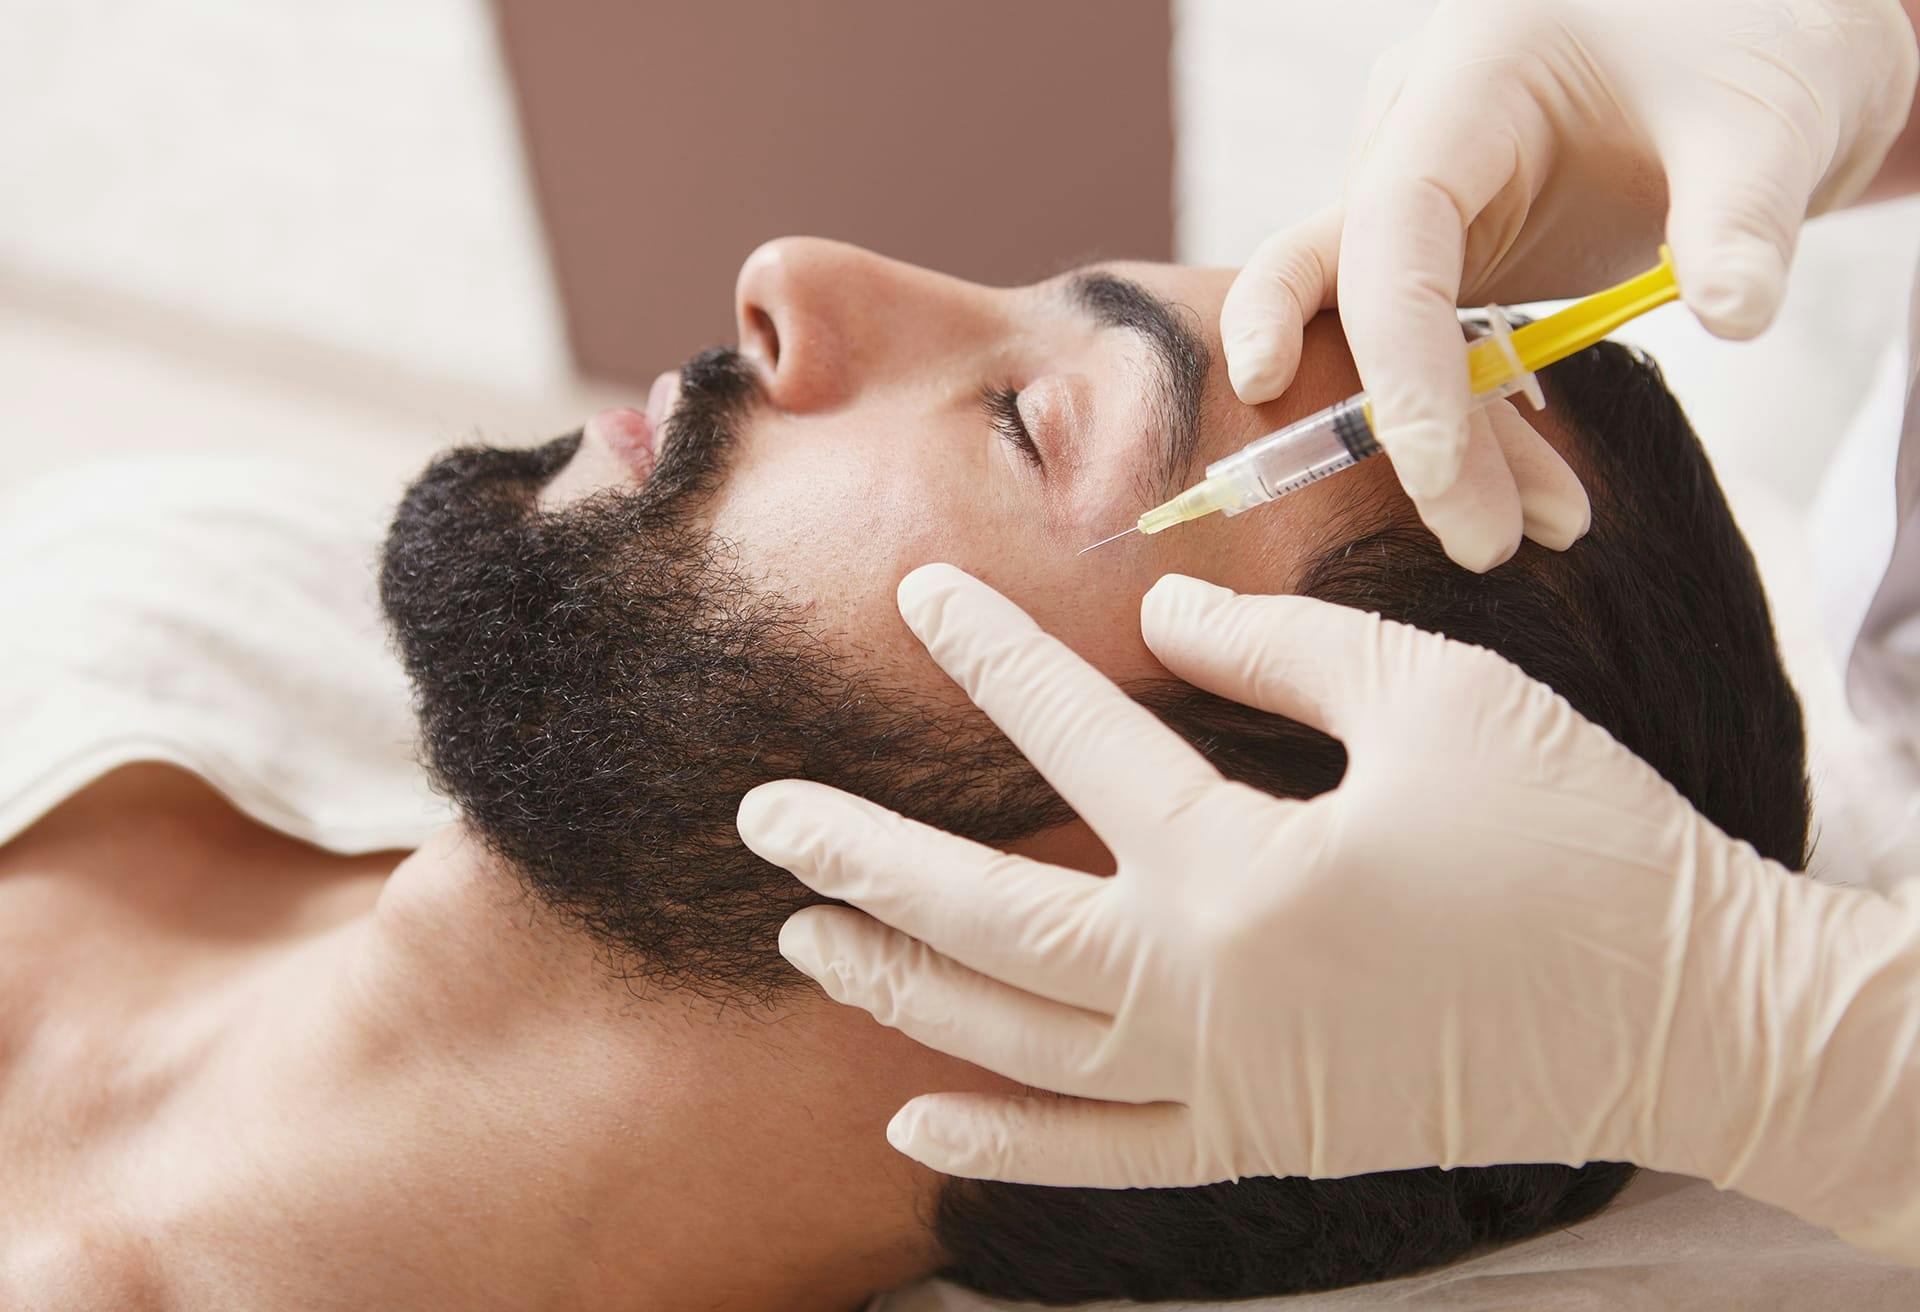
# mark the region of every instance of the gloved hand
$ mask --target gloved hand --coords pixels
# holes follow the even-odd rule
[[[1237,278],[1222,308],[1221,329],[1232,385],[1246,403],[1269,401],[1289,384],[1299,360],[1303,323],[1336,299],[1358,371],[1372,399],[1378,438],[1420,513],[1458,563],[1482,570],[1511,556],[1523,531],[1516,500],[1556,523],[1574,513],[1548,504],[1568,494],[1504,466],[1484,431],[1469,432],[1463,348],[1455,306],[1584,295],[1652,264],[1663,226],[1685,302],[1713,333],[1739,339],[1757,334],[1774,315],[1803,218],[1845,205],[1867,186],[1909,116],[1919,60],[1913,27],[1894,0],[1442,0],[1421,32],[1375,68],[1342,203],[1268,239]]]
[[[828,991],[925,1044],[1066,1099],[936,1093],[909,1101],[888,1127],[897,1148],[939,1171],[1033,1183],[1111,1187],[1191,1185],[1249,1175],[1340,1175],[1425,1165],[1626,1160],[1709,1178],[1920,1262],[1920,918],[1911,904],[1796,876],[1714,829],[1656,774],[1556,695],[1492,653],[1304,597],[1242,597],[1189,578],[1163,578],[1142,606],[1145,639],[1169,670],[1203,688],[1319,727],[1343,740],[1351,763],[1335,792],[1300,803],[1225,781],[1188,745],[1002,597],[951,566],[926,566],[901,583],[901,612],[937,660],[1049,779],[1118,859],[1108,879],[989,850],[816,783],[772,782],[742,800],[738,828],[751,849],[849,907],[808,907],[786,923],[781,951]]]

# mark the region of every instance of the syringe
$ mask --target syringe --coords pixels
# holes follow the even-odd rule
[[[1208,466],[1204,479],[1172,499],[1141,514],[1135,526],[1082,550],[1082,554],[1135,531],[1147,536],[1218,511],[1230,516],[1289,494],[1380,453],[1366,392],[1362,392],[1266,435]],[[1537,321],[1515,328],[1498,305],[1486,307],[1489,332],[1467,349],[1471,406],[1476,409],[1521,391],[1537,410],[1545,404],[1534,372],[1597,342],[1623,323],[1678,297],[1669,250],[1663,246],[1657,266],[1620,284],[1594,294]]]

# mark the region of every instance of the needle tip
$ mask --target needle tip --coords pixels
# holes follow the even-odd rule
[[[1127,535],[1138,531],[1138,526],[1136,525],[1101,540],[1079,551],[1076,555],[1084,555],[1089,552]]]

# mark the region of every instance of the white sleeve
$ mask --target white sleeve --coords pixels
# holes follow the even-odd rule
[[[1920,271],[1917,267],[1906,344],[1892,345],[1810,512],[1810,530],[1815,544],[1825,620],[1843,668],[1852,709],[1863,723],[1880,727],[1920,749]]]

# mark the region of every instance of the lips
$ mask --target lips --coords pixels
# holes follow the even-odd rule
[[[637,481],[644,482],[652,473],[657,457],[656,445],[657,427],[648,415],[630,407],[616,407],[598,412],[587,421],[584,435],[587,440],[600,443],[620,461]]]
[[[678,373],[670,371],[658,375],[651,385],[646,408],[646,416],[656,432],[661,429],[678,395],[680,379]]]

